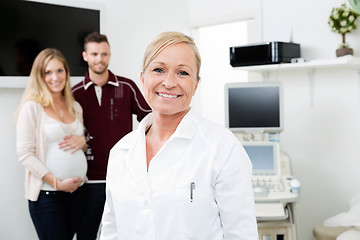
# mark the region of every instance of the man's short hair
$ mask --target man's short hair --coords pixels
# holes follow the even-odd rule
[[[86,51],[86,45],[90,42],[94,42],[98,43],[105,42],[110,46],[110,44],[109,44],[107,36],[103,34],[101,34],[97,32],[93,32],[89,34],[85,37],[84,42],[84,51]]]

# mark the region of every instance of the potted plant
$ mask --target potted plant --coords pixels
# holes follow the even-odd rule
[[[339,8],[333,8],[330,16],[329,19],[328,23],[331,28],[332,32],[338,33],[342,35],[342,43],[336,51],[336,56],[338,57],[346,55],[353,55],[353,49],[348,47],[350,46],[346,43],[346,34],[351,32],[357,28],[357,24],[356,21],[359,15],[359,14],[352,9],[346,6],[346,4],[342,4]]]

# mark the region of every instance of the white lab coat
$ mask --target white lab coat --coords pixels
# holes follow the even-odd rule
[[[151,161],[148,172],[146,164],[145,128],[153,121],[151,113],[142,120],[137,129],[120,140],[112,149],[110,153],[107,176],[106,197],[106,202],[102,220],[101,239],[148,240],[196,239],[209,240],[231,239],[244,240],[257,240],[258,238],[251,178],[252,174],[252,165],[244,149],[234,135],[225,128],[200,117],[190,110],[180,123],[175,132]],[[192,202],[190,194],[190,186],[193,181],[195,185]]]

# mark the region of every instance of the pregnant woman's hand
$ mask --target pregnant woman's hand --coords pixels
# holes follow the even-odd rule
[[[86,140],[84,136],[68,135],[70,136],[66,136],[63,141],[59,143],[59,148],[64,150],[65,151],[71,150],[71,154],[81,149],[84,151],[85,151],[87,146],[86,144]]]
[[[57,180],[57,190],[64,191],[64,192],[68,192],[72,193],[73,192],[83,183],[83,179],[80,177],[73,177],[75,178],[70,178],[62,180]]]

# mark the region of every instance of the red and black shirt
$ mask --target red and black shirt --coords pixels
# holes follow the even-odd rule
[[[151,110],[137,86],[132,80],[120,76],[116,76],[109,70],[109,78],[107,83],[102,88],[101,104],[99,105],[98,99],[95,92],[95,84],[90,80],[88,72],[85,76],[85,80],[75,85],[72,89],[75,99],[81,104],[83,111],[84,124],[86,129],[86,133],[88,148],[86,153],[88,162],[88,170],[87,177],[91,180],[105,180],[106,176],[107,165],[110,149],[124,136],[131,131],[133,123],[132,118],[133,114],[137,115],[137,120],[139,121],[148,114]]]

